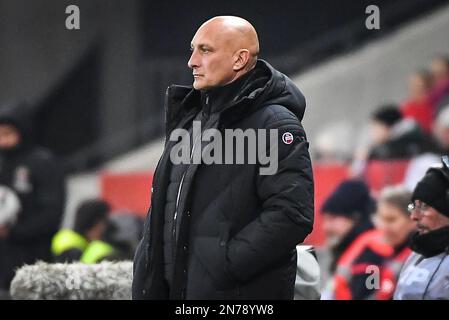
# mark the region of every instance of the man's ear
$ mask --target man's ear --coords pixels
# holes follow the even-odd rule
[[[235,71],[239,71],[246,67],[250,58],[250,54],[249,50],[245,49],[241,49],[237,51],[234,56],[234,63],[233,70]]]

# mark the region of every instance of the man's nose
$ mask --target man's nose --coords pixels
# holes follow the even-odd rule
[[[188,61],[188,67],[192,69],[197,68],[199,65],[198,56],[196,52],[197,51],[193,51],[191,55],[189,60]]]

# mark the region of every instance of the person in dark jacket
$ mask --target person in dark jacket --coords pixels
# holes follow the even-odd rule
[[[376,290],[366,287],[366,281],[369,275],[366,271],[366,266],[374,265],[381,266],[385,259],[391,255],[393,249],[384,242],[379,232],[373,230],[373,224],[371,220],[371,216],[376,207],[375,201],[371,196],[365,183],[358,180],[348,180],[342,182],[326,200],[321,209],[323,216],[323,227],[332,256],[330,271],[333,277],[328,283],[322,295],[322,300],[352,300],[367,299],[376,294]]]
[[[154,174],[151,205],[144,228],[144,234],[134,257],[133,299],[293,299],[296,273],[296,245],[302,242],[311,231],[313,224],[313,177],[305,132],[301,124],[305,109],[305,98],[291,80],[264,61],[257,58],[259,49],[256,31],[250,23],[240,17],[214,17],[199,28],[191,43],[192,54],[188,63],[194,75],[193,87],[169,86],[166,95],[166,142],[164,151]],[[227,164],[214,163],[208,164],[174,164],[170,159],[177,141],[171,140],[171,133],[180,127],[193,133],[194,119],[200,122],[204,130],[213,128],[221,134],[227,129],[243,130],[272,129],[279,134],[276,140],[266,149],[278,153],[277,170],[272,174],[261,174],[262,161]],[[190,139],[194,144],[192,155],[199,140],[196,136]]]
[[[427,140],[424,136],[419,126],[414,120],[404,118],[397,106],[393,105],[386,105],[381,107],[372,114],[371,133],[373,142],[373,146],[369,153],[368,160],[408,159],[424,152],[427,146]]]
[[[418,184],[412,194],[412,202],[409,206],[410,217],[416,224],[418,230],[413,236],[411,242],[411,248],[413,252],[406,261],[401,271],[394,295],[394,300],[449,300],[449,180],[449,156],[442,156],[442,166],[430,168]]]
[[[20,202],[20,209],[17,220],[14,224],[0,230],[0,241],[4,244],[0,259],[3,266],[1,276],[1,288],[9,288],[9,284],[14,274],[14,270],[24,264],[31,264],[38,260],[49,261],[51,257],[50,246],[52,237],[57,231],[61,222],[65,200],[65,188],[64,177],[61,167],[53,155],[47,150],[37,146],[32,143],[30,134],[31,118],[30,108],[25,104],[1,106],[0,111],[0,185],[5,186],[15,192]]]

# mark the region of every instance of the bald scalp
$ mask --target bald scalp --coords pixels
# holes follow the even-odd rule
[[[197,32],[197,34],[201,32],[214,35],[219,42],[234,52],[243,49],[248,50],[251,56],[249,63],[250,67],[253,67],[256,63],[259,52],[259,42],[257,33],[253,25],[246,20],[242,18],[234,16],[219,16],[212,18],[201,25]]]
[[[220,29],[221,33],[232,42],[233,46],[237,49],[248,49],[253,56],[257,56],[259,53],[259,43],[257,33],[254,27],[246,20],[242,18],[234,16],[217,16],[205,22],[201,27],[214,26]]]

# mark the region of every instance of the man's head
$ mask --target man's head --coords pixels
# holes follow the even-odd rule
[[[198,90],[206,90],[211,88],[223,86],[234,81],[252,69],[256,64],[259,51],[259,46],[258,37],[255,29],[249,22],[242,18],[233,16],[219,16],[206,21],[197,31],[192,40],[191,45],[192,53],[187,65],[192,69],[194,78],[193,87]]]
[[[323,212],[323,228],[326,238],[327,244],[331,247],[338,245],[345,236],[354,228],[355,222],[353,218],[347,216],[335,214],[330,212]]]
[[[410,202],[411,194],[405,187],[397,186],[388,187],[383,190],[378,201],[378,205],[375,217],[376,226],[382,233],[387,243],[394,247],[399,247],[408,241],[409,236],[414,229],[415,225],[408,215],[408,205]]]
[[[323,216],[323,229],[326,235],[327,241],[330,246],[335,246],[361,221],[367,219],[372,211],[374,210],[375,204],[369,193],[367,186],[363,182],[355,180],[349,180],[341,183],[331,195],[325,201],[321,209]]]
[[[0,123],[0,149],[2,150],[6,150],[11,149],[19,145],[20,144],[21,136],[19,131],[16,126],[10,123]]]
[[[402,115],[398,108],[394,105],[386,105],[381,107],[372,114],[371,121],[371,137],[374,145],[379,145],[384,143],[390,139],[391,134],[391,130],[393,126],[402,120]]]
[[[443,172],[444,168],[431,168],[426,174],[422,180],[417,185],[412,196],[412,203],[409,208],[411,219],[416,222],[416,225],[419,233],[423,234],[445,227],[449,226],[449,181]]]
[[[77,210],[75,220],[74,227],[74,231],[84,236],[89,240],[97,240],[101,238],[106,227],[107,223],[108,215],[110,210],[110,206],[105,201],[98,199],[94,199],[90,200],[87,200],[80,205]]]

